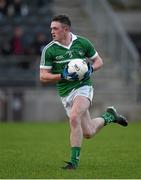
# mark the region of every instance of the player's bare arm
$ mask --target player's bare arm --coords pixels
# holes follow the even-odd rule
[[[44,83],[52,82],[56,82],[60,80],[61,80],[61,75],[59,74],[53,74],[52,75],[51,70],[46,69],[42,69],[41,67],[40,72],[40,81]]]
[[[93,59],[93,65],[92,65],[94,69],[94,71],[98,70],[99,69],[103,66],[103,62],[102,58],[98,55]]]

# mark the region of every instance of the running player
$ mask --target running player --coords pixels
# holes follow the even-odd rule
[[[62,169],[76,169],[79,163],[80,153],[83,138],[90,138],[95,135],[98,131],[106,125],[112,122],[119,124],[123,126],[127,126],[128,124],[126,118],[118,114],[113,107],[108,107],[104,113],[99,117],[91,119],[89,111],[93,96],[93,88],[91,78],[91,74],[101,68],[103,64],[103,60],[95,49],[91,42],[87,39],[76,35],[71,32],[71,22],[69,18],[65,15],[59,15],[54,17],[51,23],[51,32],[53,41],[46,45],[42,52],[41,58],[40,69],[40,80],[45,83],[52,82],[56,82],[59,95],[66,110],[67,114],[69,118],[70,129],[71,129],[70,135],[71,155],[70,160]],[[87,59],[91,60],[92,64],[88,64],[88,70],[82,80],[78,80],[77,73],[69,74],[67,70],[67,65],[70,60],[80,59]]]

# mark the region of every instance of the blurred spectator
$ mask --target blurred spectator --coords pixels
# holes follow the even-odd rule
[[[0,19],[7,14],[7,5],[6,0],[0,0]]]
[[[18,27],[15,27],[14,32],[14,34],[11,40],[11,46],[12,54],[19,55],[24,54],[23,38],[23,31],[21,27],[20,26],[16,26]]]
[[[35,53],[38,55],[40,55],[43,49],[48,43],[48,42],[47,38],[45,34],[41,32],[39,32],[36,37],[36,39],[34,43],[33,44],[33,45],[35,49]]]
[[[26,33],[23,33],[23,29],[19,26],[16,26],[14,29],[13,35],[10,41],[4,38],[2,42],[1,41],[0,50],[0,54],[7,55],[13,54],[14,55],[41,55],[41,53],[44,47],[49,43],[50,39],[50,36],[48,39],[45,33],[41,32],[39,32],[35,35],[32,34],[33,36],[30,40],[29,37],[26,37]],[[30,36],[31,38],[31,33]],[[35,36],[35,41],[34,39]]]
[[[11,48],[10,42],[6,39],[3,39],[1,49],[0,47],[1,51],[0,53],[3,55],[10,55],[12,53]]]
[[[24,4],[22,0],[13,0],[8,7],[8,15],[11,16],[17,16],[18,17],[23,16],[27,16],[29,11],[28,7],[25,3]]]
[[[16,26],[18,27],[15,27],[14,32],[14,34],[11,41],[11,51],[13,55],[24,55],[25,53],[24,44],[24,40],[23,31],[21,27],[20,26]],[[29,67],[29,62],[25,60],[26,61],[22,61],[16,65],[19,65],[17,66],[23,69],[28,69]]]

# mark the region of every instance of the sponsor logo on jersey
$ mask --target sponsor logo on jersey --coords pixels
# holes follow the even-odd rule
[[[62,55],[58,55],[60,56],[56,56],[56,60],[61,60],[65,57]]]

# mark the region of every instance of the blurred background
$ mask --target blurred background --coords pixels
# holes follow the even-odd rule
[[[140,120],[141,104],[141,1],[137,0],[77,0],[73,1],[59,0],[34,0],[30,1],[26,0],[0,0],[0,121],[4,121],[8,122],[12,121],[16,122],[27,121],[62,121],[66,119],[66,115],[56,91],[56,87],[54,84],[44,85],[39,82],[39,67],[41,51],[45,45],[51,41],[50,30],[50,23],[53,16],[59,14],[65,14],[69,16],[72,22],[72,33],[84,36],[90,40],[94,45],[99,54],[103,58],[104,64],[103,68],[97,72],[93,74],[94,87],[95,89],[94,102],[91,108],[91,115],[94,116],[100,115],[108,105],[113,105],[122,113],[127,116],[130,121],[136,121]]]

